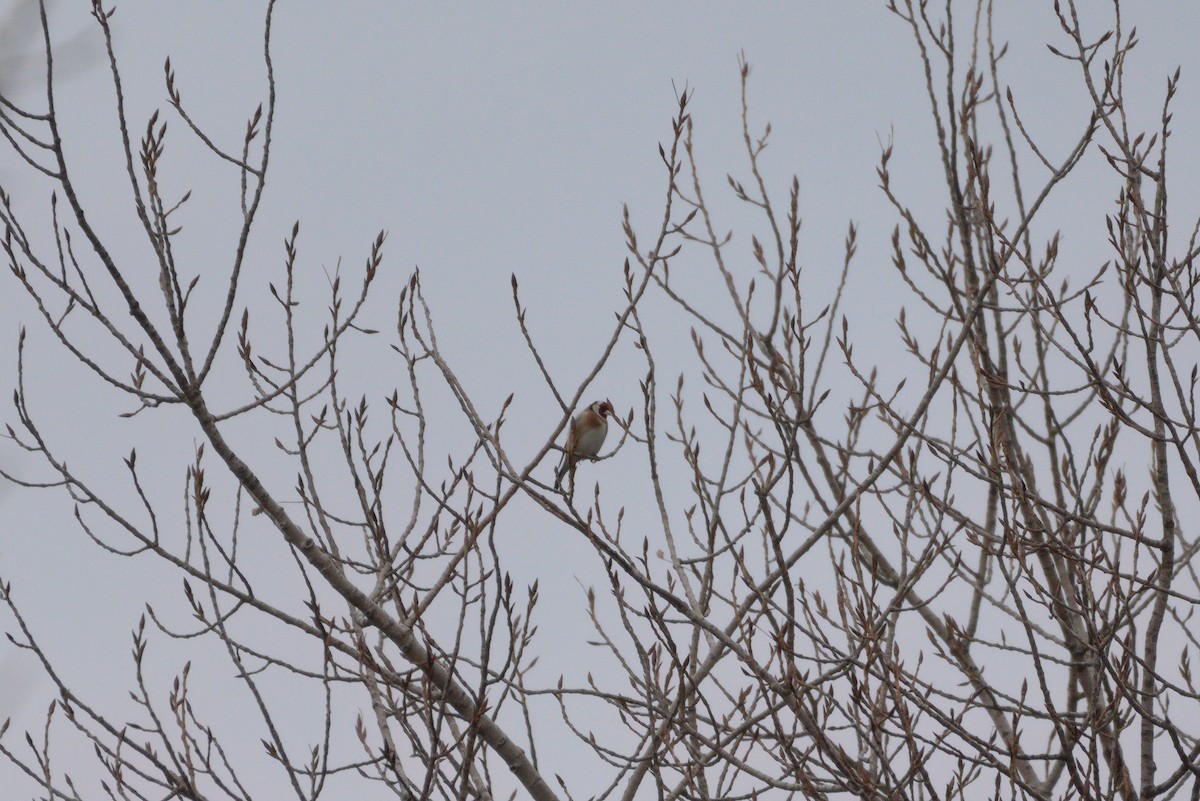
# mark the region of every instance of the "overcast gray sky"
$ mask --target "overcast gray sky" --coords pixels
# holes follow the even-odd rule
[[[510,274],[516,274],[549,367],[570,386],[593,361],[621,302],[622,203],[629,204],[635,226],[648,231],[660,218],[664,181],[656,146],[668,140],[677,91],[691,89],[699,159],[712,198],[732,229],[746,219],[726,188],[724,174],[745,175],[737,65],[740,52],[751,62],[752,123],[775,129],[765,162],[781,203],[794,172],[801,181],[802,259],[815,294],[829,294],[849,221],[860,224],[859,281],[847,307],[861,353],[887,355],[898,305],[887,247],[896,218],[875,185],[880,142],[894,141],[893,178],[899,192],[934,226],[946,204],[919,59],[906,26],[876,1],[778,3],[536,3],[280,2],[273,41],[279,96],[271,176],[246,278],[251,303],[279,273],[283,240],[295,220],[301,220],[301,260],[319,319],[327,271],[356,275],[378,230],[388,230],[385,271],[368,313],[383,330],[393,323],[396,293],[419,265],[446,351],[480,401],[492,409],[516,391],[511,430],[528,432],[533,449],[557,411],[521,344],[510,301]],[[149,595],[177,608],[179,577],[102,553],[80,534],[63,494],[6,490],[0,497],[0,572],[73,683],[118,707],[130,680],[128,634]],[[218,139],[235,142],[262,93],[262,3],[228,0],[189,3],[122,0],[112,21],[133,127],[166,102],[161,65],[170,56],[185,103]],[[177,412],[118,419],[123,407],[56,345],[10,277],[0,285],[0,399],[11,396],[18,327],[29,326],[29,388],[43,422],[81,470],[102,479],[134,445],[161,470],[164,497],[179,497],[194,434]],[[114,123],[112,90],[85,2],[51,3],[64,71],[59,90],[70,163],[106,234],[132,269],[149,262],[136,235]],[[1142,34],[1126,91],[1151,125],[1168,75],[1182,65],[1183,81],[1175,108],[1175,203],[1194,214],[1200,67],[1194,41],[1200,22],[1197,3],[1127,2],[1126,15]],[[1006,73],[1029,128],[1058,157],[1078,135],[1088,110],[1074,66],[1054,57],[1044,45],[1062,41],[1049,1],[1013,0],[998,5],[999,37],[1011,41]],[[168,112],[167,195],[194,189],[178,244],[189,270],[220,273],[231,258],[236,220],[236,171],[209,158]],[[549,642],[580,639],[582,584],[594,581],[588,547],[537,527],[513,533],[511,564],[525,584],[537,577],[560,615],[542,621]],[[1104,259],[1103,218],[1113,181],[1094,152],[1046,217],[1064,229],[1082,277]],[[28,3],[0,28],[5,89],[39,109],[40,60]],[[35,726],[51,697],[48,683],[6,643],[0,643],[0,717],[15,713],[15,727]],[[7,153],[0,157],[0,178],[33,223],[48,218],[48,188]],[[625,352],[600,377],[596,391],[623,411],[636,403],[642,363]],[[396,361],[346,367],[365,393],[380,400],[400,379]],[[595,467],[609,490],[637,499],[639,479],[610,462]],[[161,643],[163,676],[195,655],[182,646]],[[677,352],[658,353],[666,377],[689,356],[681,335]],[[4,449],[5,463],[36,478],[37,468]],[[230,399],[246,397],[243,385],[215,389]],[[543,678],[573,667],[550,658]],[[0,788],[12,778],[10,766],[0,764]],[[974,3],[954,3],[964,19]],[[273,477],[291,487],[290,472]]]

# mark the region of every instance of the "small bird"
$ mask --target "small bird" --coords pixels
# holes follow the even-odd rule
[[[573,473],[576,464],[582,459],[594,459],[599,452],[607,435],[608,425],[607,417],[614,412],[613,407],[608,400],[594,402],[577,414],[571,422],[563,457],[557,469],[555,487],[559,488],[567,473]]]

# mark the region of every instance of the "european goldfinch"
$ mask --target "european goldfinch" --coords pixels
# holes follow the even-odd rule
[[[569,472],[573,473],[576,464],[582,459],[594,459],[598,454],[607,435],[608,425],[607,417],[614,412],[610,402],[606,400],[594,402],[579,412],[571,422],[563,456],[556,473],[555,488],[560,487],[563,479]]]

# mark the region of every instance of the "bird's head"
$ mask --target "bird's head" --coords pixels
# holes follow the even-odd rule
[[[593,410],[603,418],[607,418],[607,416],[613,414],[614,410],[611,402],[607,400],[595,402],[592,406]]]

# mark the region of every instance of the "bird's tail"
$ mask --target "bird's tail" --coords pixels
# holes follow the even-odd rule
[[[556,470],[555,483],[555,489],[561,489],[562,482],[568,471],[569,471],[570,461],[566,453],[564,453]]]

